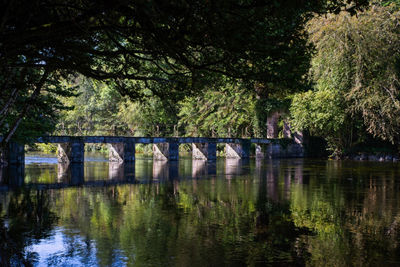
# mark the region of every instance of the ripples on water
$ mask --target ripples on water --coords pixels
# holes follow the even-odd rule
[[[54,265],[145,266],[303,266],[400,265],[400,165],[395,163],[345,162],[295,159],[291,160],[231,160],[219,159],[214,164],[183,157],[179,162],[154,162],[150,159],[137,159],[135,164],[115,164],[95,155],[86,157],[85,165],[59,166],[55,157],[34,155],[27,157],[24,175],[20,170],[11,170],[8,177],[3,174],[2,181],[9,181],[0,186],[0,264],[16,266],[33,264],[40,266]]]

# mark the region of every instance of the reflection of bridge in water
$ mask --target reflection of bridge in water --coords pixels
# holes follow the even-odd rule
[[[196,160],[191,160],[191,170],[183,169],[177,161],[148,161],[150,173],[140,174],[135,173],[135,163],[130,163],[108,162],[108,176],[101,180],[95,179],[85,172],[85,164],[76,163],[66,164],[58,163],[53,183],[49,183],[25,182],[24,166],[16,165],[12,165],[5,169],[0,174],[0,190],[7,190],[21,186],[39,190],[54,189],[59,189],[71,187],[102,187],[125,184],[150,183],[176,182],[180,180],[193,179],[193,184],[198,179],[223,179],[229,181],[243,175],[251,175],[260,179],[260,183],[265,183],[265,187],[271,198],[278,198],[275,195],[278,190],[278,184],[284,182],[284,186],[288,191],[290,185],[293,181],[297,183],[303,183],[303,178],[302,159],[292,160],[289,166],[281,163],[281,160],[264,160],[228,159],[222,160],[215,162]],[[100,164],[107,164],[103,162]]]

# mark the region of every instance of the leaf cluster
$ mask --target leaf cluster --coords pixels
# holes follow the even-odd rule
[[[330,15],[313,19],[308,26],[311,41],[316,48],[316,52],[311,62],[310,76],[314,84],[314,90],[294,96],[291,108],[292,118],[292,124],[299,129],[308,129],[313,133],[330,140],[331,146],[340,150],[364,139],[369,135],[395,143],[399,142],[400,116],[400,86],[399,82],[400,38],[399,25],[400,14],[397,5],[371,5],[368,9],[353,16],[343,12],[337,15]]]

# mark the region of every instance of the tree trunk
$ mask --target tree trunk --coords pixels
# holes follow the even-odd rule
[[[284,138],[291,138],[292,136],[292,134],[290,124],[288,121],[288,119],[284,119],[283,124],[283,134]]]
[[[277,111],[274,111],[268,116],[267,121],[267,138],[278,138],[279,129],[278,128],[278,123],[280,115],[281,114]]]
[[[10,82],[11,77],[16,80],[15,81],[15,87],[12,91],[8,99],[4,105],[0,112],[0,118],[1,116],[0,123],[0,127],[2,126],[6,119],[9,111],[12,106],[15,102],[18,96],[20,89],[24,86],[22,81],[26,78],[25,77],[27,70],[26,68],[22,68],[20,76],[15,73],[19,70],[16,70],[12,71],[12,72],[4,83],[3,86],[2,90],[3,92],[7,91],[6,89]]]
[[[256,85],[255,83],[256,101],[255,108],[256,122],[255,129],[257,138],[258,137],[267,137],[267,121],[268,113],[265,109],[265,102],[267,101],[268,97],[267,91],[264,85],[257,83]]]
[[[0,127],[2,126],[5,121],[7,117],[7,114],[10,108],[14,103],[18,95],[18,88],[15,88],[12,92],[8,100],[5,104],[0,112],[1,119],[0,120]]]
[[[42,76],[40,80],[37,84],[34,90],[34,91],[27,102],[27,103],[21,112],[8,132],[4,135],[2,140],[1,143],[1,147],[2,149],[6,149],[6,147],[12,137],[15,133],[18,127],[25,116],[33,104],[36,99],[40,94],[41,89],[46,81],[49,74],[48,70],[45,70],[45,72]]]

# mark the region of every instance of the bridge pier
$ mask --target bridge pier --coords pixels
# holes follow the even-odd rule
[[[109,161],[112,162],[131,162],[135,161],[135,143],[133,142],[126,142],[122,143],[110,143],[108,144],[109,152]]]
[[[155,160],[170,161],[175,161],[179,159],[179,143],[173,142],[169,142],[171,143],[159,143],[153,144],[153,159]]]
[[[84,161],[84,143],[82,142],[73,142],[69,143],[60,143],[59,142],[57,151],[58,161],[60,163],[83,163]]]
[[[251,141],[244,140],[238,143],[226,143],[226,158],[233,159],[231,158],[240,159],[245,158],[249,158],[250,154]]]
[[[205,160],[209,160],[211,161],[216,160],[216,143],[192,143],[192,158],[195,159]]]

